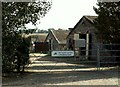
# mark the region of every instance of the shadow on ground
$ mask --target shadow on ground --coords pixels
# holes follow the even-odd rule
[[[93,66],[91,65],[75,64],[75,61],[74,64],[70,58],[70,60],[65,58],[53,58],[53,59],[49,57],[42,57],[37,59],[27,68],[27,69],[25,73],[21,74],[11,74],[11,76],[5,77],[3,77],[3,86],[15,86],[32,85],[117,85],[118,83],[118,71],[108,71],[110,70],[104,71],[96,71],[92,70],[84,71],[78,69],[91,68],[93,68]]]

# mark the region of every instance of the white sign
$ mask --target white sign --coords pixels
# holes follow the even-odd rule
[[[52,56],[55,57],[67,57],[74,56],[74,51],[52,51]]]
[[[78,39],[80,40],[75,40],[75,47],[85,47],[85,39]]]

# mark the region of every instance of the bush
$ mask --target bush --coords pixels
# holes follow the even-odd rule
[[[2,49],[3,47],[2,52],[2,58],[3,56],[2,61],[2,71],[5,72],[12,72],[17,70],[18,72],[23,71],[24,71],[25,65],[27,65],[29,62],[29,52],[30,40],[29,38],[25,38],[19,35],[20,34],[14,34],[16,35],[11,35],[3,37],[3,40]]]

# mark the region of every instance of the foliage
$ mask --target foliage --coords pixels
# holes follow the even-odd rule
[[[98,40],[101,40],[101,42],[106,43],[112,44],[108,46],[109,45],[105,46],[105,47],[110,50],[117,50],[115,51],[111,51],[112,56],[113,55],[120,56],[120,54],[118,50],[120,50],[120,44],[119,46],[120,42],[120,2],[100,2],[96,5],[98,5],[98,8],[96,8],[94,7],[95,12],[98,14],[98,18],[95,21],[95,25],[98,31],[97,30],[97,34],[96,32],[98,38],[101,38]],[[119,61],[120,61],[120,57],[117,57],[116,60]]]
[[[37,33],[48,33],[48,30],[41,30],[39,28]]]
[[[93,7],[95,8],[94,9],[96,13],[97,15],[98,13],[98,17],[95,21],[95,25],[98,31],[97,34],[98,37],[101,38],[102,42],[107,43],[119,43],[120,38],[119,34],[120,36],[120,2],[100,2],[96,5],[98,5],[98,8]]]
[[[31,33],[36,33],[36,30],[38,29],[25,29],[23,30],[19,30],[19,33],[31,34],[29,33],[33,34]]]
[[[35,2],[30,3],[28,2],[5,2],[7,3],[3,2],[2,5],[2,15],[3,13],[2,18],[3,21],[2,24],[4,34],[6,32],[8,32],[8,30],[14,31],[18,29],[20,27],[24,26],[26,24],[31,22],[35,25],[38,19],[39,21],[40,17],[46,16],[45,15],[48,11],[50,9],[51,3],[49,2],[42,1],[38,2],[37,3]]]
[[[31,22],[35,25],[38,19],[39,21],[40,17],[44,17],[45,15],[51,7],[51,2],[45,1],[40,1],[38,2],[2,2],[2,59],[3,57],[2,62],[3,72],[5,72],[17,70],[19,72],[21,71],[21,67],[23,67],[22,70],[23,71],[26,64],[28,64],[29,56],[29,51],[30,39],[28,38],[22,37],[22,34],[17,30],[21,27],[26,26],[24,25]]]
[[[3,59],[2,58],[3,62],[3,72],[6,72],[16,70],[19,72],[20,72],[20,70],[24,71],[25,64],[26,66],[29,62],[29,50],[30,42],[30,38],[25,38],[20,36],[22,35],[17,34],[16,35],[12,36],[14,35],[7,36],[9,37],[4,37],[3,39],[3,43],[4,43],[6,44],[2,44],[3,50],[2,54],[3,53],[2,57]],[[22,67],[22,69],[19,68]]]

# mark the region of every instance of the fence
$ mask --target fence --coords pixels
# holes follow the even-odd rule
[[[72,70],[84,69],[84,70],[86,69],[90,71],[93,70],[118,70],[119,65],[120,61],[120,44],[106,44],[94,43],[90,43],[92,44],[87,44],[87,47],[89,48],[84,47],[78,48],[74,48],[74,56],[72,57],[62,57],[54,58],[56,57],[51,57],[51,55],[49,57],[52,62],[51,58],[52,59],[55,60],[53,61],[57,60],[57,62],[63,62],[68,63],[68,67],[70,63],[74,65],[74,69]],[[65,45],[60,46],[60,48],[59,50],[59,45],[57,44],[51,44],[53,45],[49,44],[48,43],[49,47],[56,47],[56,49],[49,48],[49,52],[48,50],[42,50],[42,52],[40,50],[40,55],[34,55],[35,58],[36,56],[36,58],[41,56],[41,53],[45,53],[51,54],[54,49],[54,51],[71,51],[68,49],[66,49]],[[40,47],[38,48],[42,48],[44,47]],[[63,48],[63,49],[61,48],[62,46]],[[57,45],[58,45],[57,47],[56,45]],[[44,67],[44,64],[43,65]]]
[[[96,66],[97,70],[111,70],[109,69],[113,70],[113,68],[117,70],[120,62],[120,44],[107,44],[93,43],[95,44],[91,43],[93,44],[87,44],[89,45],[89,49],[87,50],[86,51],[86,47],[76,48],[75,50],[76,56],[75,54],[75,59],[80,61],[80,63],[85,64],[94,64]]]

